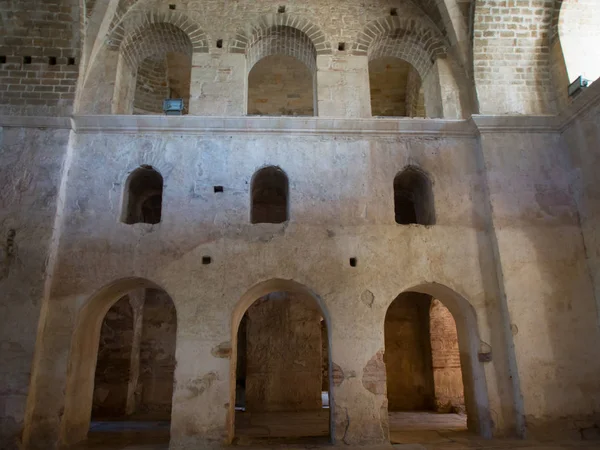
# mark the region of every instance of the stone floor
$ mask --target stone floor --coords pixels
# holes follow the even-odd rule
[[[485,440],[467,432],[465,416],[453,414],[418,413],[390,413],[390,437],[393,444],[377,448],[389,450],[505,450],[513,449],[554,450],[572,449],[583,450],[600,450],[600,441],[551,441],[545,442],[529,440],[501,439]],[[326,448],[331,447],[327,442],[328,409],[318,414],[280,413],[273,415],[256,414],[252,415],[244,413],[236,417],[237,429],[236,445],[248,450],[271,449],[301,450]],[[77,446],[72,450],[169,450],[169,424],[165,422],[105,422],[92,424],[88,441]],[[281,436],[289,436],[292,429],[296,438],[282,440]],[[353,447],[344,445],[343,448],[350,450],[366,447]]]

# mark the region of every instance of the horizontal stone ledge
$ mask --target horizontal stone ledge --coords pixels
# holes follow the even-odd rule
[[[404,134],[419,135],[464,136],[472,137],[475,133],[470,122],[463,120],[427,119],[419,118],[378,119],[374,118],[363,119],[306,117],[250,117],[246,116],[236,117],[180,116],[147,115],[127,116],[108,115],[104,116],[73,116],[73,128],[76,133],[104,132],[125,133],[149,132],[194,134],[215,133],[250,133],[329,134],[392,135]]]
[[[399,136],[405,135],[418,136],[465,137],[472,138],[481,133],[503,133],[507,132],[528,133],[553,133],[559,131],[560,120],[558,116],[541,116],[475,115],[466,120],[411,118],[353,118],[241,116],[233,117],[201,116],[129,115],[100,115],[80,116],[68,117],[6,116],[0,116],[0,127],[73,129],[76,133],[129,133],[230,134],[234,133],[263,134],[315,134]]]

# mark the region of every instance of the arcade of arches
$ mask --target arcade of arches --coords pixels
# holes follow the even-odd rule
[[[0,17],[0,450],[116,449],[182,450],[236,446],[364,447],[406,444],[431,448],[513,448],[546,442],[553,447],[597,448],[600,441],[600,149],[600,5],[598,0],[252,0],[22,0],[2,3]]]

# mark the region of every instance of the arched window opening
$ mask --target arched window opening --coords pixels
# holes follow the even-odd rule
[[[150,166],[144,165],[134,171],[129,177],[126,183],[125,196],[123,207],[122,222],[129,224],[141,223],[156,224],[161,221],[162,211],[163,179],[161,175]]]
[[[188,114],[190,92],[191,72],[191,60],[186,54],[171,52],[147,58],[140,63],[137,74],[133,108],[133,114],[163,114],[163,103],[165,99],[183,99],[183,109],[182,114]]]
[[[237,334],[236,397],[235,436],[246,443],[255,440],[259,443],[263,438],[325,438],[329,436],[329,364],[328,349],[327,327],[318,304],[308,295],[286,292],[273,292],[258,299],[248,308],[241,321]]]
[[[118,70],[113,101],[113,112],[119,114],[164,114],[163,103],[165,99],[183,99],[183,109],[180,114],[187,114],[189,107],[192,61],[193,45],[188,35],[181,29],[169,23],[155,23],[138,30],[126,37],[121,44]]]
[[[435,224],[435,214],[432,187],[430,179],[420,170],[412,167],[408,167],[396,176],[394,180],[394,201],[395,217],[396,223],[404,225],[410,224],[431,225]]]
[[[380,57],[369,62],[369,74],[372,116],[415,117],[425,117],[424,99],[420,75],[412,65],[406,61],[395,57]]]
[[[558,24],[558,33],[570,84],[580,76],[592,83],[600,77],[600,14],[598,14],[598,0],[561,0]]]
[[[415,431],[442,429],[449,432],[467,430],[467,422],[463,378],[458,341],[457,327],[450,311],[438,300],[426,294],[415,292],[405,292],[394,300],[387,311],[385,321],[385,352],[384,357],[386,372],[391,443],[400,443],[395,433]]]
[[[253,177],[251,188],[251,224],[264,223],[282,223],[288,221],[288,180],[286,174],[279,167],[270,166],[259,170]]]
[[[248,115],[285,116],[314,116],[314,97],[313,76],[306,65],[292,56],[280,55],[272,55],[264,58],[254,65],[248,77]]]
[[[177,321],[175,307],[170,297],[162,290],[150,288],[132,290],[113,304],[105,316],[101,327],[94,381],[89,439],[103,439],[106,433],[130,432],[137,430],[141,444],[145,437],[142,430],[151,430],[153,434],[146,436],[154,442],[168,443],[172,405]]]
[[[300,30],[286,26],[277,25],[269,28],[257,30],[250,40],[247,52],[248,70],[248,94],[247,113],[253,115],[286,116],[314,116],[316,112],[316,49],[310,38]]]

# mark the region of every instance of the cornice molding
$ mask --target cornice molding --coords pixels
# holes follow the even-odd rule
[[[18,116],[0,115],[0,127],[5,128],[40,128],[63,129],[72,129],[71,119],[67,117],[37,116]]]

